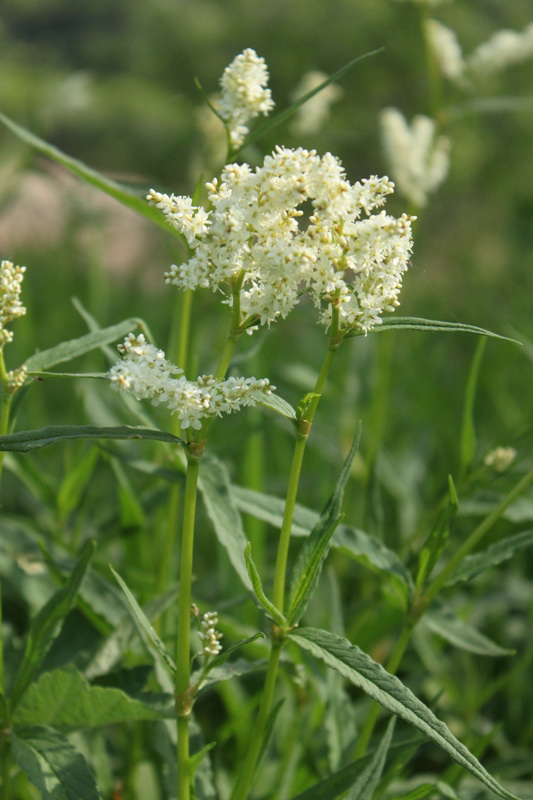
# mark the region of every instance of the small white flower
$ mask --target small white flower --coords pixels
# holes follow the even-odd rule
[[[267,115],[274,106],[270,91],[267,87],[269,75],[265,60],[257,55],[253,49],[248,48],[238,55],[224,71],[221,80],[222,93],[218,105],[218,112],[227,125],[230,136],[232,147],[236,149],[242,144],[248,132],[248,122],[260,114]]]
[[[221,641],[223,634],[216,630],[218,623],[218,616],[216,612],[208,612],[203,615],[201,623],[202,632],[198,634],[202,640],[204,655],[208,657],[217,655],[222,649]]]
[[[195,382],[186,379],[182,370],[168,362],[163,352],[147,342],[142,334],[136,336],[130,333],[118,348],[124,359],[112,367],[108,374],[113,388],[132,395],[138,400],[150,399],[154,405],[166,405],[172,414],[177,414],[183,429],[200,430],[204,418],[230,413],[261,402],[274,388],[267,379],[243,378],[230,378],[224,381],[217,381],[211,376],[202,376]]]
[[[386,108],[381,113],[381,125],[385,151],[399,189],[411,202],[418,206],[424,206],[427,202],[428,195],[438,187],[446,177],[449,167],[450,140],[446,137],[437,135],[437,127],[435,121],[428,117],[420,115],[415,117],[409,126],[400,111],[394,108]]]
[[[491,467],[498,472],[502,472],[506,470],[514,460],[517,454],[515,449],[511,447],[502,447],[500,446],[490,451],[484,458],[484,464],[489,467]]]

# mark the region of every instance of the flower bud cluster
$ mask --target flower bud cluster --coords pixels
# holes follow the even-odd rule
[[[210,209],[192,205],[190,198],[165,195],[152,190],[148,198],[187,239],[194,252],[192,258],[180,265],[172,265],[165,279],[183,290],[201,287],[226,291],[225,303],[233,305],[229,288],[244,276],[240,296],[241,324],[250,330],[288,315],[304,291],[309,292],[325,324],[330,324],[332,302],[338,308],[341,328],[358,328],[366,331],[380,322],[382,311],[394,310],[411,249],[411,219],[405,215],[397,219],[382,212],[373,213],[393,190],[394,184],[386,177],[374,177],[350,185],[339,160],[329,153],[321,157],[314,151],[277,147],[275,152],[265,158],[263,165],[253,169],[247,164],[230,164],[224,170],[220,179],[207,184]]]
[[[20,366],[22,367],[6,372],[6,376],[7,380],[6,385],[7,392],[12,394],[14,393],[23,386],[27,376],[27,369],[25,365]]]
[[[216,628],[218,621],[218,616],[216,612],[208,612],[203,615],[201,623],[202,632],[199,635],[203,643],[203,651],[206,656],[216,656],[222,649],[220,642],[223,635]]]
[[[201,376],[194,382],[187,380],[180,369],[169,362],[162,351],[147,342],[142,334],[136,336],[131,333],[119,347],[124,359],[110,369],[109,376],[113,387],[133,395],[137,400],[150,399],[154,405],[165,404],[172,414],[177,414],[183,429],[200,429],[204,418],[217,415],[228,414],[247,406],[255,405],[262,402],[265,394],[269,394],[275,389],[267,379],[243,378],[231,377],[221,382],[210,376]]]
[[[247,126],[249,121],[260,114],[267,115],[274,106],[270,90],[266,88],[269,76],[265,60],[257,55],[253,49],[248,48],[238,55],[224,71],[221,80],[222,93],[217,109],[220,116],[226,123],[229,133],[232,147],[236,149],[242,144],[249,130]]]
[[[427,203],[428,195],[438,187],[446,177],[449,167],[450,140],[446,137],[436,135],[437,127],[435,121],[428,117],[421,115],[416,116],[410,126],[399,110],[391,107],[381,111],[381,122],[384,148],[399,189],[414,205],[421,207]]]
[[[6,343],[11,341],[13,337],[13,333],[5,329],[5,325],[9,322],[25,314],[27,309],[21,304],[20,299],[21,285],[26,268],[14,265],[11,261],[3,260],[0,265],[0,348]]]

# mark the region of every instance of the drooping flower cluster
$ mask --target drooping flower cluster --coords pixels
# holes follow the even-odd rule
[[[227,125],[232,146],[235,150],[241,145],[249,131],[247,125],[250,120],[261,114],[267,115],[274,106],[270,90],[267,86],[269,76],[265,60],[257,55],[253,49],[248,48],[240,54],[226,67],[220,81],[222,89],[222,94],[218,104],[218,112]]]
[[[320,130],[329,116],[330,106],[342,97],[342,88],[330,83],[298,108],[291,126],[292,132],[297,135],[306,135],[314,133]],[[320,71],[310,71],[305,74],[293,94],[293,100],[297,100],[322,84],[328,76]]]
[[[428,117],[421,115],[415,117],[409,126],[400,111],[394,108],[386,108],[381,113],[381,122],[384,148],[391,167],[391,171],[401,192],[414,204],[421,207],[426,204],[428,195],[438,187],[446,177],[449,167],[450,140],[444,136],[436,136],[437,127],[435,121]]]
[[[332,302],[338,308],[341,329],[358,328],[367,331],[380,322],[381,312],[394,310],[411,249],[411,220],[406,214],[397,219],[383,212],[373,213],[393,190],[394,184],[386,177],[374,177],[350,185],[339,160],[329,153],[321,157],[314,151],[278,147],[273,154],[266,157],[262,166],[253,169],[247,164],[231,164],[224,169],[220,180],[207,184],[210,209],[192,205],[191,198],[165,195],[151,190],[148,200],[162,210],[170,224],[185,235],[194,252],[188,262],[170,267],[166,280],[182,289],[202,287],[226,291],[226,303],[233,304],[228,288],[243,278],[240,300],[242,326],[251,330],[258,324],[268,324],[290,312],[304,291],[309,292],[325,324],[330,324]]]
[[[197,430],[201,428],[202,420],[207,417],[231,413],[243,407],[255,405],[263,401],[265,394],[270,394],[275,388],[265,379],[231,377],[223,381],[217,381],[211,376],[201,376],[195,383],[186,379],[182,370],[169,362],[162,351],[147,342],[142,334],[136,336],[131,332],[119,347],[124,359],[112,367],[108,375],[113,387],[133,395],[137,400],[150,399],[154,405],[165,404],[172,414],[177,414],[183,429],[191,428]]]
[[[5,325],[9,322],[26,314],[26,309],[22,304],[20,300],[21,286],[26,268],[14,265],[11,261],[3,260],[0,265],[0,347],[13,340],[13,333],[5,329]]]
[[[520,32],[503,28],[476,48],[470,55],[464,56],[455,32],[436,20],[428,20],[427,25],[428,40],[438,62],[442,74],[451,81],[463,87],[469,83],[479,81],[486,77],[502,71],[508,67],[533,57],[533,22]]]
[[[223,634],[216,630],[218,623],[218,616],[216,612],[206,612],[203,616],[201,623],[202,631],[198,634],[202,640],[203,651],[206,656],[216,656],[222,649],[221,641]]]

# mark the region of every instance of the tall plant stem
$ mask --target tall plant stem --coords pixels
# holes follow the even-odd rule
[[[189,741],[188,718],[191,712],[192,700],[190,693],[190,625],[194,530],[198,478],[200,457],[187,453],[187,469],[184,498],[184,511],[181,544],[180,579],[178,606],[178,620],[175,687],[177,722],[177,750],[178,796],[179,800],[190,800],[189,753]]]
[[[272,599],[275,606],[283,613],[288,556],[293,518],[305,449],[315,414],[336,352],[342,341],[338,331],[338,312],[334,307],[329,344],[314,390],[313,395],[298,423],[297,432],[290,471],[284,513],[277,552]],[[252,787],[255,772],[262,747],[272,706],[283,640],[282,632],[274,628],[269,659],[265,681],[257,718],[255,722],[249,746],[231,796],[229,800],[246,800]]]
[[[526,490],[533,481],[533,468],[512,488],[501,502],[472,533],[428,587],[423,594],[416,598],[412,605],[401,633],[386,665],[387,669],[391,674],[395,674],[402,660],[410,639],[412,631],[424,614],[432,601],[438,594],[459,566],[500,518],[511,503]],[[355,752],[355,758],[362,757],[366,751],[381,709],[377,703],[373,703],[357,741]]]

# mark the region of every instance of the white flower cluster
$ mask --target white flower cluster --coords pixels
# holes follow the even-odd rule
[[[328,84],[297,109],[291,128],[292,132],[297,135],[306,135],[314,133],[320,130],[329,116],[330,106],[342,97],[342,88],[333,84]],[[294,102],[319,86],[327,79],[327,75],[319,71],[310,71],[304,75],[293,95]]]
[[[411,249],[411,220],[406,214],[398,219],[381,212],[372,213],[395,188],[387,177],[374,177],[350,185],[339,160],[329,153],[321,157],[313,150],[279,148],[254,170],[247,164],[230,164],[224,170],[220,179],[207,184],[210,210],[193,206],[190,198],[165,195],[151,190],[148,200],[161,209],[170,223],[185,235],[195,254],[188,261],[170,268],[165,280],[184,290],[200,287],[227,290],[226,303],[233,304],[227,288],[244,275],[240,297],[242,325],[250,331],[259,323],[266,324],[287,316],[305,290],[309,291],[325,325],[330,323],[332,302],[338,307],[341,329],[359,328],[365,331],[380,323],[381,312],[394,310]]]
[[[165,357],[163,351],[148,343],[142,334],[136,336],[131,332],[119,347],[124,359],[110,369],[109,376],[113,387],[131,394],[137,399],[150,399],[154,405],[165,404],[172,414],[176,413],[183,429],[191,428],[197,430],[201,428],[203,418],[231,413],[243,407],[258,404],[275,389],[267,379],[243,378],[231,377],[223,381],[217,381],[211,376],[201,376],[195,383],[186,379],[182,370],[171,364]]]
[[[499,31],[479,46],[468,56],[464,57],[455,33],[441,23],[434,20],[428,20],[427,25],[428,40],[438,62],[443,76],[463,87],[470,81],[476,81],[501,71],[508,67],[533,57],[533,23],[531,23],[521,32],[505,29]]]
[[[235,150],[242,144],[248,132],[247,124],[252,119],[260,114],[267,115],[274,106],[270,90],[266,88],[269,76],[265,60],[257,55],[253,49],[248,48],[238,55],[224,71],[220,81],[222,89],[222,94],[218,104],[218,112],[227,125],[232,146]]]
[[[400,111],[392,107],[384,109],[381,113],[381,123],[384,148],[399,189],[414,205],[421,207],[426,204],[428,195],[438,187],[446,177],[449,167],[450,142],[448,137],[436,135],[437,127],[435,121],[428,117],[421,115],[415,117],[409,126]]]
[[[216,656],[222,649],[220,642],[223,634],[216,630],[216,627],[218,623],[218,616],[216,612],[208,612],[203,615],[201,625],[202,631],[199,635],[203,643],[203,651],[206,656]]]
[[[26,268],[14,265],[11,261],[3,260],[0,265],[0,348],[6,343],[11,341],[13,337],[13,333],[5,329],[5,325],[9,322],[25,314],[27,309],[21,304],[20,298],[21,286]]]
[[[491,467],[498,472],[502,472],[506,470],[514,460],[517,454],[515,449],[511,447],[504,447],[500,446],[486,454],[484,460],[484,464],[489,467]]]

